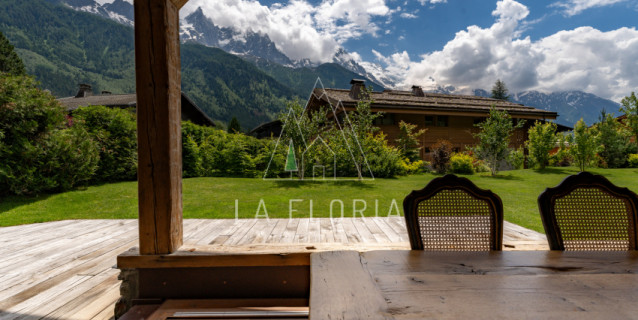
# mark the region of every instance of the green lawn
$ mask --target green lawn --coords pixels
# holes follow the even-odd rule
[[[379,179],[364,182],[348,181],[325,182],[269,181],[258,179],[232,178],[201,178],[183,179],[183,205],[185,218],[235,218],[235,200],[238,200],[238,213],[240,218],[254,218],[259,208],[261,216],[265,214],[264,207],[258,206],[261,199],[270,218],[284,218],[289,216],[290,199],[302,200],[293,203],[293,217],[310,217],[310,200],[313,200],[313,217],[328,217],[330,213],[330,202],[337,199],[343,202],[345,216],[353,216],[353,201],[357,200],[357,209],[367,208],[364,212],[366,216],[374,216],[376,211],[379,216],[387,216],[389,211],[393,214],[397,213],[396,207],[390,207],[394,199],[402,214],[402,200],[411,190],[423,188],[436,175],[426,174],[391,179]],[[137,182],[126,182],[89,187],[85,189],[58,194],[35,197],[8,197],[0,200],[0,226],[7,226],[67,219],[132,219],[137,217]],[[496,178],[485,174],[467,176],[480,187],[490,189],[499,195],[503,201],[506,220],[543,233],[536,201],[539,194],[547,187],[557,185],[566,175],[578,173],[575,168],[551,168],[543,171],[523,170],[502,172]],[[591,172],[604,175],[614,183],[638,192],[638,169],[596,169]],[[335,218],[341,214],[339,203],[333,205]]]

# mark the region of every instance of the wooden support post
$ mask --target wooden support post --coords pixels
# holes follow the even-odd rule
[[[174,0],[135,0],[135,50],[137,101],[139,222],[140,254],[165,254],[175,252],[182,244],[183,239],[182,220],[182,194],[181,177],[182,173],[181,136],[181,73],[179,39],[179,4]]]

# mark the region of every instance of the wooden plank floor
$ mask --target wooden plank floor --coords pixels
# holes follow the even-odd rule
[[[119,295],[118,271],[115,267],[116,256],[137,244],[137,220],[70,220],[0,228],[0,320],[11,319],[111,319],[113,315],[113,306]],[[403,218],[373,218],[317,219],[223,220],[189,219],[184,222],[185,247],[211,246],[220,251],[275,251],[292,247],[308,251],[353,249],[361,251],[385,249],[410,249]],[[546,239],[544,235],[506,222],[504,230],[505,250],[547,250]]]

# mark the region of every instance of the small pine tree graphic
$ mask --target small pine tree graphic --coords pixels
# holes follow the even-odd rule
[[[294,172],[298,171],[294,149],[294,145],[292,139],[290,141],[288,153],[285,166],[285,171],[290,172]]]

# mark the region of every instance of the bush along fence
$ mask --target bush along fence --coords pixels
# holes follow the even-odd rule
[[[638,101],[633,93],[623,101],[624,118],[620,120],[603,112],[598,123],[588,127],[581,119],[570,134],[556,133],[556,124],[536,122],[530,129],[526,149],[511,150],[507,142],[515,126],[507,113],[493,109],[485,121],[478,124],[477,145],[462,152],[453,153],[449,141],[439,141],[433,148],[433,162],[429,163],[419,159],[419,137],[428,132],[408,123],[399,123],[401,134],[391,145],[374,124],[377,114],[370,112],[370,101],[360,101],[355,112],[348,113],[346,121],[338,125],[325,109],[307,115],[297,102],[291,102],[279,117],[283,124],[295,121],[296,125],[284,125],[281,136],[268,139],[258,139],[241,133],[236,129],[227,131],[186,122],[182,123],[183,177],[224,177],[279,178],[330,177],[334,176],[358,178],[368,177],[385,178],[431,170],[442,173],[472,174],[476,172],[491,172],[494,176],[505,162],[511,168],[520,169],[526,161],[529,167],[541,169],[547,166],[578,166],[582,171],[591,166],[610,167],[638,167]],[[134,110],[108,108],[101,106],[82,107],[68,115],[51,94],[39,89],[36,82],[28,76],[0,74],[0,195],[25,195],[68,190],[76,186],[136,179],[137,163],[137,142]]]

